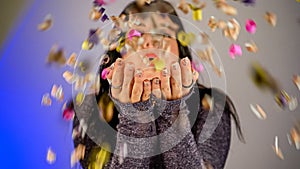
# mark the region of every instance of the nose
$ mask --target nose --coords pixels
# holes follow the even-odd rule
[[[154,47],[153,40],[152,36],[149,34],[143,34],[143,36],[142,36],[144,40],[144,44],[143,42],[142,47],[144,49],[149,48],[153,48]]]

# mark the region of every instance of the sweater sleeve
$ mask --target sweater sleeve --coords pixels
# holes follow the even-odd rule
[[[191,127],[190,122],[188,117],[189,111],[186,102],[193,92],[192,90],[189,94],[180,99],[172,101],[161,101],[160,105],[163,105],[156,110],[160,115],[156,120],[158,134],[159,134],[160,147],[162,154],[163,163],[164,167],[168,169],[175,168],[201,168],[201,157],[199,152],[197,146],[194,136],[191,131]]]
[[[127,103],[122,103],[116,100],[111,97],[118,109],[119,113],[119,123],[117,127],[118,132],[117,135],[116,149],[109,165],[109,168],[149,168],[151,164],[151,157],[155,149],[157,140],[152,136],[156,136],[156,127],[154,122],[153,109],[149,101],[143,102],[133,103],[135,104]]]
[[[215,101],[213,109],[210,111],[202,109],[198,114],[196,121],[192,129],[193,134],[194,134],[198,149],[202,157],[204,162],[209,164],[215,169],[223,169],[225,165],[229,150],[230,146],[231,131],[230,110],[225,100],[221,100],[220,98],[214,98]],[[224,98],[226,97],[221,96]]]

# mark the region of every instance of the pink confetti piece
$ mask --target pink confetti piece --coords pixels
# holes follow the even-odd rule
[[[233,59],[235,59],[236,54],[237,56],[241,56],[242,54],[242,50],[240,45],[233,44],[230,46],[229,53],[230,57]]]
[[[101,78],[105,80],[106,79],[109,72],[109,70],[110,69],[106,68],[102,71],[101,76]]]
[[[248,19],[247,18],[245,27],[248,33],[253,34],[256,32],[256,24],[254,20]]]
[[[198,63],[192,62],[192,68],[198,72],[202,72],[204,69],[203,65],[200,63],[196,64]]]
[[[73,109],[71,108],[66,108],[65,110],[64,108],[63,115],[63,119],[66,119],[64,120],[69,121],[73,119],[74,118],[74,114],[75,114]]]
[[[134,29],[133,29],[129,31],[128,35],[128,39],[131,40],[133,39],[131,38],[136,36],[139,37],[141,36],[141,33],[138,31]]]

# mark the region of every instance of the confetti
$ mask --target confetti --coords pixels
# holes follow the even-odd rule
[[[150,4],[155,0],[136,0],[136,4],[140,7],[144,6],[146,4]]]
[[[66,63],[66,59],[65,54],[63,49],[61,48],[59,48],[59,50],[57,45],[53,45],[48,55],[47,62],[50,63],[56,63],[60,65],[64,65]]]
[[[242,56],[242,50],[240,46],[241,45],[233,44],[232,44],[229,49],[229,54],[232,59],[235,59],[236,56]]]
[[[200,63],[198,63],[198,64],[193,61],[192,62],[192,68],[198,72],[202,72],[204,69],[203,65]]]
[[[105,94],[102,94],[98,103],[99,111],[100,109],[100,114],[101,118],[105,120],[106,122],[110,122],[113,116],[114,110],[114,104],[110,98],[107,93],[103,93]]]
[[[54,84],[51,91],[51,96],[55,98],[60,101],[63,101],[64,97],[63,89],[61,85],[59,86],[58,86]]]
[[[75,79],[75,77],[70,71],[66,71],[63,73],[63,77],[67,83],[71,84],[74,83]]]
[[[56,160],[56,155],[51,148],[52,147],[49,147],[47,153],[47,155],[46,159],[49,164],[53,164]]]
[[[216,28],[218,27],[218,23],[215,18],[214,16],[211,16],[209,20],[208,25],[213,33],[214,31],[215,33]]]
[[[80,106],[82,104],[85,97],[84,93],[80,92],[76,95],[75,101],[76,99],[76,104]]]
[[[127,37],[131,42],[132,38],[133,37],[141,37],[141,32],[138,31],[134,29],[133,29],[129,31]]]
[[[256,31],[256,25],[255,21],[251,19],[247,19],[246,22],[245,27],[247,32],[251,34],[254,34]]]
[[[82,49],[85,50],[91,50],[93,48],[94,44],[88,41],[90,40],[87,39],[83,41],[82,45]]]
[[[201,159],[201,165],[203,169],[214,169],[210,163],[205,161]]]
[[[209,64],[213,67],[214,71],[219,75],[217,76],[221,76],[222,72],[221,71],[215,63],[215,61],[214,61],[212,56],[213,52],[213,48],[210,46],[208,47],[204,50],[198,50],[197,53],[198,57],[203,61],[205,61],[209,62]]]
[[[257,46],[254,41],[249,41],[251,42],[247,42],[246,41],[245,46],[247,50],[248,51],[253,53],[257,53],[258,49]]]
[[[180,0],[180,2],[177,7],[177,8],[183,12],[184,14],[188,14],[190,9],[190,5],[184,0]]]
[[[275,100],[279,107],[284,108],[286,108],[288,106],[291,99],[289,95],[283,90],[282,90],[277,94],[275,96]]]
[[[202,100],[201,101],[202,105],[204,109],[204,110],[211,111],[213,110],[213,103],[214,101],[212,97],[206,94],[205,94]]]
[[[200,32],[200,33],[202,40],[202,44],[209,44],[209,38],[208,34],[204,32]]]
[[[119,159],[121,165],[124,161],[124,160],[127,156],[128,152],[127,143],[126,142],[122,144],[120,150],[120,154]]]
[[[197,21],[201,21],[202,19],[202,10],[206,5],[206,3],[204,2],[200,4],[200,1],[199,4],[196,6],[195,6],[191,4],[189,4],[190,9],[192,10],[193,20]]]
[[[300,125],[299,120],[290,130],[289,134],[287,134],[288,140],[291,146],[293,143],[298,151],[300,148]]]
[[[300,89],[300,76],[298,75],[294,75],[293,77],[293,81],[296,86],[298,89],[299,91]]]
[[[252,79],[256,86],[262,89],[266,89],[271,90],[273,93],[277,94],[280,90],[276,81],[259,63],[253,63],[251,69],[251,75]]]
[[[154,64],[155,70],[160,71],[165,67],[165,63],[163,59],[156,58],[151,62]]]
[[[52,18],[51,14],[47,14],[49,15],[46,15],[43,22],[39,24],[38,23],[37,29],[40,31],[44,31],[48,30],[52,27],[53,23],[53,18]]]
[[[275,14],[271,12],[266,12],[266,13],[264,17],[267,22],[272,26],[275,27],[277,22],[277,18],[276,14]]]
[[[76,62],[76,55],[77,57],[76,53],[72,53],[68,59],[66,63],[68,66],[73,67],[74,67],[74,66]]]
[[[177,37],[178,41],[182,44],[180,45],[187,46],[194,42],[195,38],[195,35],[192,33],[185,33],[184,31],[180,31],[177,35]]]
[[[69,121],[73,119],[75,115],[73,108],[70,108],[68,107],[64,109],[63,114],[63,119],[66,119],[64,120]]]
[[[292,96],[288,104],[290,112],[291,111],[297,110],[296,109],[298,105],[298,103],[297,98],[293,97]]]
[[[279,149],[278,140],[278,136],[276,136],[275,139],[275,145],[272,145],[274,151],[278,157],[282,160],[284,159],[284,157],[280,148]]]
[[[42,99],[41,104],[45,106],[50,106],[52,103],[52,101],[50,97],[49,93],[47,93],[43,95]]]
[[[256,1],[257,0],[242,0],[242,4],[243,2],[247,7],[249,5],[254,6]]]
[[[231,19],[227,22],[227,26],[223,29],[223,32],[224,36],[233,40],[236,41],[239,35],[240,31],[240,25],[236,19]]]
[[[89,18],[94,21],[98,21],[102,16],[104,14],[105,8],[102,7],[98,8],[100,7],[95,7],[92,9],[91,10],[89,14]]]
[[[76,163],[81,159],[84,159],[85,151],[85,146],[81,144],[80,144],[76,147],[75,151],[74,149],[71,155],[71,168],[73,168]]]
[[[106,68],[104,69],[103,70],[101,74],[101,78],[105,80],[106,79],[108,74],[110,71],[110,69]]]
[[[216,8],[220,10],[226,14],[227,15],[234,16],[232,15],[237,15],[237,11],[236,8],[235,8],[232,6],[227,4],[225,1],[221,0],[216,0],[215,3]]]
[[[261,108],[262,107],[257,104],[256,103],[256,107],[251,104],[250,103],[250,107],[252,111],[256,116],[258,118],[261,120],[265,120],[267,117],[267,113],[266,115],[265,111]]]

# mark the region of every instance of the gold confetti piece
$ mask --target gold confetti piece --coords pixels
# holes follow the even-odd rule
[[[213,68],[215,72],[216,72],[218,76],[221,76],[222,74],[221,68],[217,68],[219,67],[215,64],[215,61],[214,61],[212,56],[213,52],[213,48],[210,46],[208,46],[205,50],[201,51],[203,50],[198,50],[197,52],[197,56],[203,61],[209,62],[209,63]]]
[[[53,23],[53,19],[51,15],[52,14],[47,14],[49,15],[45,15],[47,16],[45,17],[43,22],[39,24],[38,23],[37,29],[40,31],[44,31],[48,30],[52,27]]]
[[[288,135],[287,134],[290,145],[293,144],[294,144],[297,150],[299,150],[300,148],[300,125],[299,127],[300,123],[298,121],[294,126],[294,127],[290,129],[290,133]]]
[[[215,33],[215,31],[218,26],[218,24],[214,16],[211,16],[209,20],[208,25],[213,33],[214,31]]]
[[[52,101],[50,97],[49,93],[47,93],[43,95],[42,99],[41,104],[45,106],[50,106],[52,103]]]
[[[213,98],[210,96],[206,94],[205,94],[202,100],[201,101],[203,108],[208,111],[208,110],[211,111],[213,110]]]
[[[202,44],[209,44],[209,38],[208,34],[207,34],[204,32],[200,32],[200,33],[202,40]]]
[[[76,147],[75,151],[74,149],[71,155],[71,168],[75,167],[74,166],[79,160],[84,159],[85,151],[85,146],[81,144],[80,144]]]
[[[110,122],[113,116],[114,110],[113,112],[114,108],[114,104],[110,98],[107,93],[103,93],[98,103],[98,106],[101,113],[100,113],[102,120],[103,118],[106,122]]]
[[[272,145],[272,147],[277,156],[282,160],[284,160],[284,157],[282,152],[280,148],[279,149],[278,140],[278,136],[276,136],[275,139],[275,145]]]
[[[72,53],[66,63],[68,65],[72,67],[74,67],[74,66],[76,62],[76,55],[77,57],[76,53]]]
[[[99,152],[96,156],[96,160],[100,167],[100,168],[104,168],[102,167],[109,161],[110,153],[109,154],[110,149],[110,145],[106,143],[103,143],[101,146],[101,150]]]
[[[236,41],[239,35],[241,27],[240,29],[240,25],[237,20],[233,19],[230,19],[227,23],[227,28],[226,26],[223,30],[223,35],[228,38],[232,40]]]
[[[83,77],[77,76],[77,77],[75,81],[75,85],[74,89],[77,90],[84,90],[85,89],[87,84],[86,83]]]
[[[267,22],[272,26],[275,27],[277,23],[277,18],[276,14],[275,14],[271,12],[266,12],[266,13],[264,17]]]
[[[255,43],[256,42],[251,41],[250,42],[246,42],[245,45],[245,46],[247,50],[247,51],[255,53],[259,50],[258,49]]]
[[[63,89],[61,85],[58,87],[56,87],[58,86],[54,84],[51,91],[51,96],[55,98],[60,101],[63,101],[64,97]]]
[[[93,47],[95,45],[87,40],[84,40],[82,44],[82,49],[85,50],[91,50]]]
[[[71,84],[75,81],[75,77],[73,75],[70,71],[65,71],[63,74],[63,76],[67,83]]]
[[[80,106],[82,103],[85,97],[84,93],[83,92],[79,92],[76,96],[76,100],[75,98],[76,102],[76,104]]]
[[[49,147],[47,153],[47,155],[46,159],[49,164],[53,164],[56,160],[56,155],[51,148],[52,147]]]
[[[205,161],[201,159],[201,165],[203,169],[213,169],[212,165],[208,162]]]
[[[261,120],[265,120],[267,117],[267,113],[266,115],[265,111],[261,108],[262,107],[257,104],[256,103],[256,107],[251,104],[250,103],[250,107],[252,111],[256,116],[258,118]]]
[[[232,6],[226,3],[226,1],[218,0],[214,2],[216,3],[215,4],[216,8],[220,10],[226,14],[229,15],[234,16],[232,15],[237,15],[237,11],[236,8],[235,8]]]
[[[300,76],[298,75],[294,75],[293,77],[293,81],[296,86],[298,89],[299,91],[300,89]]]
[[[184,14],[188,14],[190,9],[190,5],[184,0],[180,0],[180,2],[177,7],[177,8],[183,12]]]
[[[64,50],[62,48],[58,49],[58,47],[55,43],[55,46],[54,44],[50,50],[47,60],[48,63],[56,63],[60,65],[64,65],[66,63],[66,59]]]
[[[103,14],[102,9],[101,11],[98,7],[94,7],[93,10],[92,8],[89,14],[89,19],[94,20],[92,21],[97,21],[101,18]]]

